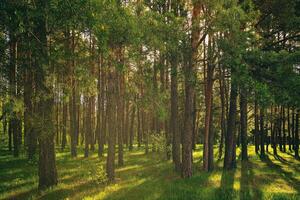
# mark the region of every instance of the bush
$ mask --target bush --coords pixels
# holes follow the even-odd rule
[[[101,163],[88,163],[89,168],[88,171],[90,180],[91,180],[100,185],[101,184],[106,184],[108,181],[107,175],[105,170],[103,166]]]
[[[169,146],[167,146],[167,142],[166,140],[165,133],[163,132],[159,133],[154,133],[150,134],[150,144],[152,144],[152,151],[155,152],[164,153],[161,155],[167,155],[167,153],[171,152],[171,145]]]

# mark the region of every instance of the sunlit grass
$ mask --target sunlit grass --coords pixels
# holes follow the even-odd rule
[[[249,147],[249,153],[250,157],[248,162],[241,162],[239,159],[240,150],[237,151],[238,159],[237,169],[232,171],[226,172],[222,170],[223,160],[215,160],[215,171],[208,173],[201,171],[202,161],[202,146],[198,146],[194,154],[194,176],[189,179],[181,179],[179,174],[173,172],[173,166],[171,161],[165,161],[163,153],[150,153],[146,156],[143,149],[134,148],[134,151],[130,152],[126,150],[124,155],[125,165],[121,167],[116,167],[116,179],[115,183],[108,184],[100,184],[95,181],[92,171],[97,164],[104,165],[106,158],[98,159],[96,151],[90,154],[90,158],[83,158],[83,150],[79,148],[78,158],[71,158],[70,154],[67,150],[63,152],[57,151],[57,165],[59,180],[59,185],[41,192],[36,189],[38,180],[36,163],[28,163],[24,155],[18,159],[5,155],[9,152],[2,150],[0,157],[1,170],[0,171],[0,199],[95,199],[102,199],[109,200],[120,199],[124,200],[129,199],[147,200],[156,199],[229,199],[300,199],[300,162],[295,160],[290,154],[279,152],[279,156],[275,157],[272,153],[268,153],[265,159],[261,160],[259,156],[255,155],[253,146]],[[214,156],[217,158],[217,151]]]

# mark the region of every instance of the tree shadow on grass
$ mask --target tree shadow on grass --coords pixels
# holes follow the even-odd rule
[[[292,172],[288,172],[284,170],[283,170],[281,166],[275,163],[270,160],[269,156],[265,156],[265,157],[261,159],[262,161],[266,163],[269,168],[274,169],[277,173],[279,175],[292,187],[296,190],[299,195],[300,192],[300,181],[294,177]]]
[[[237,193],[234,189],[234,178],[236,170],[237,169],[232,169],[234,170],[228,170],[230,171],[224,170],[222,172],[221,183],[219,188],[218,189],[215,194],[215,199],[230,200],[235,199],[237,195]]]
[[[259,186],[257,186],[254,179],[253,166],[251,162],[249,161],[242,161],[241,164],[241,169],[240,188],[240,199],[245,200],[253,200],[251,199],[259,200],[263,198],[262,195],[262,191],[258,190]]]
[[[4,199],[11,200],[20,200],[31,199],[32,195],[37,193],[39,191],[36,189],[30,189],[32,190],[27,190],[23,192],[20,192],[9,197],[8,197]]]
[[[136,168],[129,168],[119,174],[121,179],[126,176],[131,180],[125,183],[124,182],[116,183],[120,186],[117,190],[111,191],[104,197],[105,200],[126,199],[137,199],[141,200],[146,199],[157,199],[166,200],[170,199],[179,200],[183,199],[188,200],[196,199],[198,200],[201,195],[204,188],[212,190],[207,186],[210,184],[208,180],[211,174],[212,173],[200,172],[202,173],[196,172],[193,177],[186,179],[181,179],[179,174],[175,173],[173,170],[173,165],[164,161],[159,162],[152,162],[157,158],[154,154],[149,157],[152,157],[141,161],[132,163],[139,165],[139,172],[135,174]],[[140,157],[140,155],[136,155],[135,157]],[[148,159],[150,159],[151,162],[148,162]],[[112,184],[112,188],[114,187]]]
[[[206,188],[208,188],[207,183],[208,178],[210,175],[209,173],[205,173],[200,175],[196,175],[193,177],[186,179],[182,179],[178,176],[177,178],[173,179],[169,179],[167,178],[169,175],[158,177],[156,175],[147,177],[144,181],[130,185],[130,184],[116,191],[111,192],[103,199],[108,200],[114,200],[121,199],[119,200],[132,199],[137,199],[141,200],[145,199],[174,200],[192,200],[207,199],[205,198],[201,198],[203,195],[202,191]]]
[[[290,161],[288,161],[288,160],[284,158],[279,155],[274,155],[272,154],[276,160],[280,161],[282,164],[286,165],[291,168],[293,168],[294,171],[298,173],[300,173],[300,166],[299,168],[300,164],[299,166],[300,163],[297,163],[297,162],[296,158],[294,162]],[[295,163],[296,160],[296,165]]]
[[[88,195],[92,195],[100,191],[101,190],[103,190],[103,187],[98,186],[95,182],[91,181],[85,181],[87,182],[83,182],[72,187],[64,188],[58,188],[60,187],[54,188],[56,187],[52,188],[48,193],[48,191],[44,194],[38,195],[38,199],[50,199],[48,200],[57,199],[67,199],[65,198],[74,199],[84,199],[82,198]]]

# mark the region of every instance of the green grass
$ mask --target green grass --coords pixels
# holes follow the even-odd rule
[[[186,200],[193,199],[252,199],[256,200],[261,199],[300,199],[300,162],[295,160],[289,153],[280,153],[278,158],[269,153],[263,161],[255,154],[253,146],[249,147],[250,157],[249,162],[242,162],[238,159],[238,165],[236,170],[226,172],[222,170],[222,161],[216,161],[216,167],[214,172],[210,173],[206,173],[201,170],[201,159],[202,155],[200,145],[194,154],[194,176],[189,179],[181,179],[179,175],[174,172],[172,163],[163,159],[161,154],[153,153],[145,155],[143,149],[139,150],[136,146],[132,152],[125,151],[125,166],[116,168],[116,182],[108,185],[98,184],[95,178],[95,173],[96,167],[105,163],[105,158],[99,160],[96,153],[91,154],[90,158],[84,160],[82,150],[80,150],[78,158],[72,159],[68,151],[63,152],[57,151],[57,165],[59,180],[59,185],[44,191],[37,191],[37,170],[36,163],[29,163],[26,159],[24,155],[17,159],[9,155],[7,151],[3,150],[0,151],[0,199],[75,199],[136,200],[146,200],[159,199],[163,200],[174,199],[182,199]]]

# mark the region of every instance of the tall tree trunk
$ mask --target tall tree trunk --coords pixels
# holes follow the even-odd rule
[[[37,138],[36,133],[33,128],[32,122],[33,118],[33,111],[34,113],[32,100],[33,100],[32,96],[33,92],[33,82],[30,68],[29,68],[25,70],[24,85],[24,103],[25,107],[24,116],[24,135],[26,135],[27,144],[28,158],[30,160],[34,159],[35,153],[36,153],[37,143]]]
[[[242,153],[241,151],[242,156],[242,160],[248,160],[247,142],[247,92],[245,88],[243,87],[241,87],[240,90],[240,112],[241,130],[241,134],[240,132],[241,137]]]
[[[283,136],[282,140],[283,146],[283,152],[286,152],[286,128],[285,130],[286,126],[286,122],[285,111],[285,107],[282,107],[282,126]]]
[[[111,70],[108,73],[108,88],[107,93],[108,97],[107,106],[108,126],[108,150],[106,168],[106,172],[108,176],[109,181],[113,183],[115,176],[115,153],[116,133],[116,129],[115,125],[116,121],[116,93],[116,88],[114,84],[115,84],[116,78],[115,73],[113,69],[109,69]]]
[[[299,108],[296,112],[295,121],[295,140],[294,144],[295,158],[299,160],[299,119],[300,111]]]
[[[293,148],[291,149],[295,150],[295,108],[293,108],[292,111],[292,126],[291,124],[292,128],[291,126],[292,130],[292,144]]]
[[[220,92],[221,110],[221,138],[219,146],[219,151],[218,158],[220,159],[222,158],[223,150],[224,139],[226,131],[226,117],[225,119],[226,113],[226,109],[225,100],[226,102],[225,95],[225,70],[223,67],[223,71],[221,65],[219,65],[219,80]]]
[[[279,121],[278,123],[277,108],[277,106],[275,106],[274,113],[272,108],[271,106],[272,118],[276,119],[275,120],[271,131],[271,138],[272,142],[273,154],[276,155],[277,155],[277,139],[278,125]]]
[[[102,132],[101,128],[102,124],[101,123],[102,105],[101,98],[102,98],[101,89],[102,85],[101,84],[101,74],[102,62],[102,58],[100,55],[98,66],[97,86],[98,93],[97,98],[97,120],[96,131],[96,135],[98,146],[98,157],[100,158],[102,156],[101,143],[101,132]]]
[[[290,113],[290,109],[288,106],[287,111],[287,120],[288,126],[287,124],[288,128],[288,138],[287,142],[288,141],[289,150],[291,153],[292,149],[292,142],[291,138],[292,140],[291,133],[291,122]]]
[[[10,94],[10,100],[14,107],[18,97],[17,94],[17,43],[17,39],[14,34],[15,33],[10,33],[9,37],[10,41],[10,45],[9,52],[10,60],[9,67],[10,65],[9,74]],[[22,133],[20,128],[21,124],[20,114],[15,111],[13,111],[9,122],[11,131],[10,134],[12,134],[13,151],[13,155],[18,158],[20,148]]]
[[[135,107],[136,107],[133,103],[132,105],[132,111],[131,116],[130,129],[129,134],[130,132],[129,143],[129,151],[132,151],[133,147],[134,133],[134,127],[135,111]]]
[[[264,108],[260,108],[260,154],[263,158],[265,155],[265,129],[264,124],[265,126],[264,121]]]
[[[101,115],[101,123],[100,138],[100,142],[98,150],[98,154],[101,158],[102,157],[104,150],[104,144],[106,143],[106,139],[107,117],[107,112],[106,114],[107,109],[105,107],[105,100],[107,96],[106,95],[106,89],[107,83],[106,78],[105,67],[103,63],[103,59],[101,56],[101,111],[100,109]]]
[[[36,114],[39,121],[35,126],[38,126],[34,129],[37,131],[39,146],[39,168],[38,172],[39,176],[39,188],[43,188],[52,186],[57,184],[57,176],[55,156],[54,139],[54,125],[52,120],[53,106],[53,95],[51,89],[46,84],[46,79],[43,64],[49,64],[44,62],[48,57],[47,47],[44,46],[48,43],[47,42],[46,18],[46,10],[49,4],[49,1],[36,1],[36,9],[44,15],[39,16],[34,19],[34,23],[35,27],[34,33],[37,39],[43,44],[37,43],[36,47],[40,50],[34,55],[35,59],[36,72],[35,76],[37,97],[38,97],[37,110]]]
[[[255,98],[255,103],[254,107],[255,105],[254,112],[254,119],[255,117],[254,126],[255,126],[254,129],[254,134],[255,146],[255,150],[256,154],[258,154],[259,148],[259,123],[258,108],[258,104],[256,99]]]
[[[237,85],[233,79],[234,75],[232,71],[231,85],[230,98],[230,104],[228,120],[225,141],[225,148],[224,165],[224,169],[228,169],[226,170],[233,169],[235,166],[235,162],[234,164],[235,158],[235,129],[237,104],[237,93],[238,95],[237,89],[238,91]]]
[[[283,126],[283,114],[282,116],[283,110],[281,109],[283,109],[282,105],[279,111],[281,113],[279,114],[280,118],[279,129],[278,135],[279,141],[279,148],[282,153],[283,151],[283,136],[282,138],[283,128],[282,130]]]
[[[173,138],[172,149],[173,160],[175,167],[175,171],[180,172],[181,167],[180,154],[180,142],[181,138],[179,129],[178,112],[178,93],[177,89],[178,85],[177,76],[178,70],[177,61],[175,57],[172,59],[171,68],[171,114],[170,127]]]
[[[85,136],[85,146],[84,157],[88,157],[89,155],[89,148],[93,142],[92,133],[92,112],[91,114],[92,106],[92,97],[86,97],[86,115],[85,119],[86,117]]]
[[[62,125],[62,138],[61,149],[64,150],[67,142],[67,105],[64,99],[63,101],[63,110]]]
[[[67,65],[69,69],[68,73],[69,77],[69,82],[71,89],[71,91],[69,95],[69,107],[70,125],[70,129],[71,149],[71,154],[72,158],[77,156],[77,151],[76,147],[77,143],[76,138],[77,133],[76,130],[76,102],[76,85],[74,76],[75,70],[75,62],[74,58],[69,58],[67,61]],[[70,31],[66,29],[65,34],[66,41],[65,48],[65,53],[66,55],[70,54],[74,55],[75,49],[75,41],[74,30],[70,36]]]
[[[214,66],[210,57],[212,56],[208,55],[209,63],[208,61],[207,68],[206,84],[205,91],[205,109],[206,107],[205,114],[205,121],[204,140],[203,161],[203,167],[204,171],[212,171],[213,169],[213,141],[212,120],[212,113],[213,93],[213,84]],[[211,54],[211,42],[209,38],[208,54]]]
[[[187,55],[187,64],[186,62],[184,77],[185,75],[185,103],[184,108],[185,106],[184,113],[184,130],[182,148],[182,177],[187,178],[192,176],[192,149],[193,127],[194,102],[195,88],[195,78],[196,80],[195,72],[195,68],[197,61],[197,56],[198,52],[197,52],[200,35],[200,31],[199,28],[194,28],[198,22],[201,12],[202,5],[200,1],[193,2],[192,21],[192,27],[193,27],[191,35],[191,52],[186,53],[192,55]]]
[[[123,154],[123,136],[124,114],[124,83],[124,76],[121,71],[118,75],[117,81],[118,83],[118,96],[117,105],[118,113],[117,111],[118,133],[118,164],[119,166],[123,166],[124,165]]]
[[[138,147],[141,147],[142,139],[141,123],[141,113],[140,108],[138,105],[137,114],[137,137]]]

